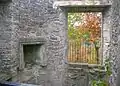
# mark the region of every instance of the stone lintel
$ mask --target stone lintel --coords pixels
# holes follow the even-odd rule
[[[53,8],[59,8],[57,7],[63,8],[67,10],[67,12],[90,12],[88,11],[97,12],[101,12],[102,11],[107,7],[111,6],[111,4],[104,4],[106,3],[102,4],[98,1],[94,1],[94,3],[89,3],[81,1],[56,1],[55,3],[54,1]]]
[[[98,68],[105,69],[103,67],[105,66],[101,64],[94,64],[82,63],[68,63],[69,67],[75,67],[80,68],[78,67],[82,67],[86,68],[84,67],[91,68]]]
[[[47,41],[46,40],[44,37],[40,37],[38,38],[20,38],[20,43],[25,45],[26,44],[43,44]]]

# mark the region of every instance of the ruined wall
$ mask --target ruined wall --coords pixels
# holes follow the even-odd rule
[[[103,24],[102,29],[103,33],[102,34],[103,38],[102,42],[103,48],[103,60],[107,57],[111,58],[112,60],[112,65],[111,63],[112,67],[111,65],[112,69],[112,74],[109,81],[110,81],[111,85],[112,86],[116,86],[116,81],[119,83],[119,75],[120,77],[119,73],[120,69],[119,68],[120,61],[119,60],[119,46],[120,46],[118,41],[119,39],[119,21],[120,23],[119,19],[120,21],[119,17],[120,19],[119,14],[120,16],[119,11],[120,6],[119,3],[120,3],[119,0],[103,0],[102,4],[104,5],[105,4],[110,4],[112,5],[107,8],[106,7],[103,13],[103,22],[102,20]],[[73,74],[71,73],[73,75],[69,75],[72,77],[68,77],[71,78],[73,80],[74,77],[76,77],[77,74],[78,76],[80,75],[75,73],[75,75],[74,75],[74,71],[73,69]],[[74,86],[75,84],[71,82]],[[110,51],[108,50],[110,47]],[[70,82],[71,80],[69,78]],[[64,5],[66,4],[61,4]],[[72,7],[71,4],[70,6]],[[70,83],[69,81],[67,82]],[[117,85],[118,86],[119,86],[119,84]],[[117,78],[118,76],[118,80]]]
[[[53,4],[55,0],[12,0],[12,2],[10,3],[6,3],[0,4],[0,72],[6,72],[10,75],[14,76],[13,82],[19,80],[17,81],[28,83],[36,84],[40,84],[44,86],[61,86],[64,82],[65,76],[64,71],[65,73],[67,50],[66,52],[67,46],[67,32],[66,13],[64,10],[57,8],[59,9],[53,9]],[[119,69],[119,43],[118,41],[120,32],[119,29],[119,8],[120,8],[119,4],[120,4],[119,0],[103,0],[103,3],[112,3],[111,7],[106,9],[103,13],[103,36],[104,42],[103,40],[104,45],[104,49],[103,56],[104,56],[109,44],[110,44],[111,47],[110,56],[113,60],[113,64],[112,65],[113,71],[111,83],[111,86],[116,86],[117,70],[119,73],[118,67]],[[44,68],[39,65],[35,66],[36,67],[32,70],[30,70],[30,74],[27,75],[32,75],[32,79],[31,79],[27,81],[22,81],[23,78],[19,79],[15,79],[19,76],[15,76],[21,74],[20,76],[29,71],[22,71],[22,73],[19,69],[20,59],[19,53],[21,53],[19,50],[20,39],[28,38],[33,39],[42,38],[40,37],[44,37],[46,40],[46,48],[47,66]],[[78,77],[77,76],[77,81],[69,82],[65,82],[69,84],[67,86],[72,85],[76,82],[78,82],[82,78]],[[35,76],[33,72],[38,72],[37,76]],[[74,72],[77,73],[79,76],[78,72]],[[75,76],[73,74],[73,76],[71,78]],[[71,70],[70,73],[71,75]]]
[[[111,41],[111,47],[110,51],[111,49],[110,53],[110,57],[111,57],[113,61],[112,68],[113,73],[112,76],[112,80],[110,80],[114,83],[110,86],[119,86],[120,85],[119,80],[120,74],[119,76],[120,70],[119,71],[120,67],[119,64],[120,66],[120,59],[119,54],[120,56],[119,51],[120,53],[119,48],[120,48],[119,45],[120,47],[119,42],[120,28],[119,23],[120,25],[120,10],[119,12],[120,4],[119,6],[120,2],[119,0],[114,0],[111,7],[112,9],[111,14],[112,12],[111,17],[111,21],[112,19],[111,25],[112,23],[111,27],[112,25],[111,32],[111,39],[110,37]]]
[[[1,17],[0,17],[2,21],[0,23],[2,27],[0,33],[1,33],[0,42],[1,46],[0,44],[1,50],[0,48],[1,53],[5,50],[6,51],[3,56],[2,54],[1,54],[1,58],[4,58],[0,60],[0,61],[2,64],[0,67],[1,67],[2,71],[6,71],[5,69],[8,68],[5,66],[10,66],[8,71],[7,72],[14,74],[12,75],[14,76],[18,75],[19,70],[17,70],[19,66],[19,46],[20,38],[31,38],[31,39],[43,37],[46,39],[46,53],[48,61],[47,62],[47,67],[45,68],[40,67],[40,68],[41,69],[36,72],[40,71],[41,70],[43,74],[39,74],[39,77],[37,75],[37,78],[42,77],[40,79],[36,81],[36,79],[33,74],[32,79],[32,80],[24,83],[28,83],[39,84],[46,86],[62,86],[64,70],[65,66],[66,46],[67,46],[66,43],[66,16],[64,15],[62,10],[54,10],[52,6],[53,6],[53,1],[51,0],[12,0],[12,2],[8,5],[3,8],[4,6],[1,5]],[[7,9],[7,7],[10,7],[10,11],[5,9]],[[34,71],[32,70],[34,72],[38,69],[34,69]],[[2,47],[8,47],[4,49]],[[8,53],[8,50],[12,51]],[[16,80],[14,77],[14,82]],[[11,15],[9,14],[10,12],[11,14]],[[5,64],[2,63],[7,63]],[[10,54],[10,58],[9,56]]]
[[[52,6],[53,6],[53,1],[51,0],[13,0],[13,16],[14,28],[13,32],[14,34],[11,39],[15,39],[12,42],[13,46],[12,55],[18,59],[19,55],[18,47],[19,45],[19,39],[22,38],[37,38],[42,37],[46,39],[46,53],[48,61],[47,62],[47,67],[45,68],[40,68],[40,70],[42,70],[44,74],[38,74],[37,78],[38,77],[39,78],[36,83],[35,79],[29,81],[28,83],[39,84],[41,84],[47,86],[61,86],[63,81],[63,76],[65,64],[65,60],[66,46],[66,29],[65,24],[66,18],[62,11],[63,10],[54,10]],[[38,69],[37,73],[39,71]],[[40,71],[39,73],[41,73]],[[34,78],[34,75],[33,76]]]
[[[5,72],[10,71],[10,70],[12,67],[13,60],[12,62],[11,58],[12,60],[11,51],[11,43],[12,29],[11,13],[11,8],[9,3],[1,3],[0,6],[0,66],[1,64],[0,68],[0,72]]]
[[[103,56],[106,56],[106,53],[107,55],[107,58],[108,56],[111,60],[112,75],[110,76],[110,80],[108,81],[112,84],[109,86],[118,86],[120,85],[116,82],[119,82],[119,70],[120,72],[119,67],[120,69],[119,64],[120,64],[119,61],[120,61],[119,54],[119,45],[120,47],[119,42],[119,36],[120,32],[119,34],[120,30],[119,25],[120,21],[119,21],[120,19],[119,14],[120,16],[119,12],[120,4],[119,6],[120,1],[118,0],[109,0],[109,1],[111,4],[111,6],[103,12],[103,33],[104,41],[102,41],[106,44],[103,45],[104,47],[103,51],[104,49],[105,51],[103,52]],[[108,52],[107,54],[106,51],[107,49],[107,53]]]

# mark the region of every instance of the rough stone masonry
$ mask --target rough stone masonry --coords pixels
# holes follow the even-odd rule
[[[9,76],[13,79],[10,80],[13,81],[28,83],[37,84],[45,86],[73,86],[71,85],[66,85],[65,81],[67,73],[66,71],[67,69],[67,46],[67,13],[64,7],[60,9],[60,7],[59,6],[57,10],[53,8],[53,3],[58,0],[10,0],[5,0],[5,2],[2,0],[2,2],[0,2],[0,71],[1,75],[4,74]],[[102,0],[103,5],[108,4],[112,5],[104,10],[103,12],[103,57],[105,54],[105,50],[107,49],[107,45],[110,44],[111,49],[110,51],[110,55],[108,55],[112,58],[113,62],[112,67],[113,71],[111,83],[111,86],[116,86],[117,76],[119,65],[119,40],[120,30],[119,26],[120,20],[119,16],[120,1],[118,0]],[[43,44],[45,48],[45,54],[46,54],[44,58],[46,58],[45,63],[45,65],[35,64],[30,70],[24,69],[24,64],[22,69],[21,65],[23,61],[24,63],[24,58],[22,57],[23,51],[21,51],[21,50],[26,43],[29,45],[29,41],[24,41],[23,45],[21,47],[21,41],[25,39],[28,40],[32,39],[33,44],[40,43],[42,42],[40,41],[46,40],[44,44]],[[36,40],[36,39],[40,39],[41,40]]]

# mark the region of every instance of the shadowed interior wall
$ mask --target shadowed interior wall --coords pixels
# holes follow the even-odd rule
[[[37,45],[36,44],[33,44],[33,45],[23,45],[23,53],[24,53],[24,57],[23,58],[24,58],[25,66],[26,68],[29,67],[29,66],[32,67],[33,65],[37,64],[36,60],[39,60],[39,61],[41,60],[40,58],[41,58],[42,55],[41,55],[40,48],[41,48],[41,45],[40,44],[37,44]],[[40,59],[40,60],[39,60]]]

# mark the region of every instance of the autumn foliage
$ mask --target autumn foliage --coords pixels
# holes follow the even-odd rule
[[[88,40],[86,41],[95,42],[97,41],[95,40],[99,40],[101,36],[101,17],[97,15],[99,14],[94,13],[86,13],[84,16],[83,22],[80,24],[78,29],[80,33],[83,33],[83,35],[88,34],[89,36],[88,35]]]
[[[78,48],[72,46],[68,46],[73,50],[68,50],[71,52],[77,52],[75,53],[77,54],[73,53],[72,56],[72,57],[70,56],[69,58],[74,58],[73,59],[73,61],[83,62],[85,61],[81,61],[81,59],[86,61],[87,58],[87,62],[90,63],[94,62],[95,63],[99,63],[99,58],[98,60],[99,54],[100,43],[101,35],[101,13],[84,13],[80,14],[80,19],[82,15],[82,18],[78,24],[76,25],[78,26],[72,27],[71,26],[68,28],[69,34],[68,33],[70,41],[71,39],[76,41],[77,38],[77,42],[79,39],[79,46],[76,47]],[[73,18],[79,17],[78,16],[78,15],[76,16],[75,14],[74,16]],[[87,47],[86,48],[86,43],[89,46]],[[91,59],[93,60],[95,61],[91,61]],[[77,21],[78,23],[78,20]]]

